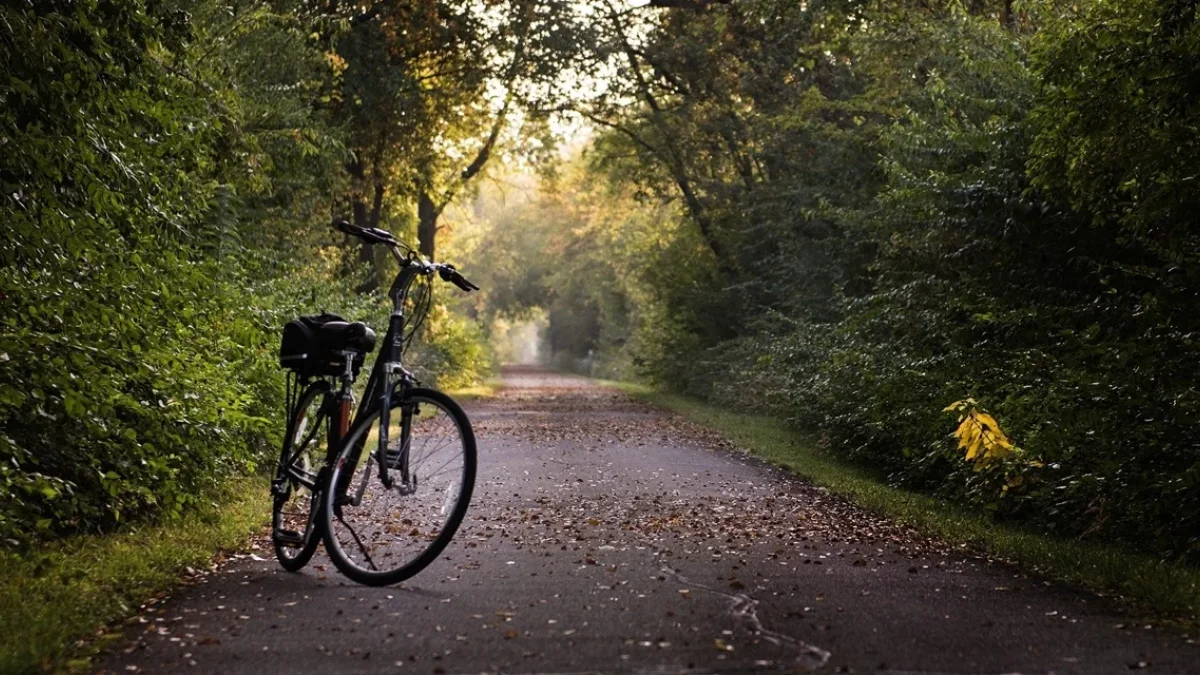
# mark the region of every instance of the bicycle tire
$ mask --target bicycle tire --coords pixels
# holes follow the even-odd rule
[[[476,473],[477,451],[473,430],[463,409],[447,395],[432,389],[411,388],[393,402],[389,426],[404,414],[404,407],[434,406],[437,410],[427,416],[428,407],[414,423],[409,447],[416,492],[405,496],[394,486],[387,489],[370,468],[378,465],[376,449],[379,410],[372,411],[348,435],[333,468],[328,485],[347,488],[326,490],[320,512],[322,534],[327,553],[339,571],[354,582],[371,586],[392,585],[412,577],[436,560],[452,539],[464,519],[472,495]],[[443,426],[439,413],[444,413],[457,432],[460,456],[453,446],[445,453],[450,441],[431,447],[424,438],[436,436],[436,429]],[[381,500],[395,505],[379,514],[378,506]],[[356,494],[360,503],[353,504],[344,496]],[[364,538],[372,545],[375,555],[368,551]],[[359,509],[369,496],[370,505]]]
[[[328,382],[320,381],[309,386],[299,399],[293,419],[288,426],[273,485],[281,485],[280,492],[273,491],[272,522],[272,541],[276,557],[282,567],[289,572],[297,572],[309,563],[322,539],[316,531],[321,521],[312,510],[320,508],[320,501],[314,493],[289,476],[289,458],[292,466],[302,462],[306,465],[301,469],[314,476],[325,461],[327,438],[321,427],[327,424],[328,414],[320,409],[329,390]],[[298,546],[294,540],[284,541],[284,532],[301,537],[303,542]],[[311,447],[296,449],[296,442],[305,442]],[[301,522],[305,523],[303,531],[298,533],[294,527]]]

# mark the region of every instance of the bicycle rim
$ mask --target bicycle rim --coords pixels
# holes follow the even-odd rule
[[[369,416],[350,436],[334,468],[330,485],[343,487],[329,490],[323,510],[325,546],[339,570],[354,581],[370,585],[389,585],[411,577],[432,562],[448,544],[461,523],[470,500],[475,475],[476,453],[474,438],[466,416],[452,400],[436,391],[413,389],[400,401],[392,403],[387,460],[393,485],[386,487],[380,476],[378,445],[378,411]],[[412,420],[408,446],[408,494],[403,483],[403,453],[402,422],[407,407]]]

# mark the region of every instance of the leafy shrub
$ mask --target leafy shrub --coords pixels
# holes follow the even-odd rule
[[[889,184],[865,214],[869,233],[880,242],[875,291],[858,298],[847,298],[840,323],[812,326],[772,341],[774,353],[803,355],[788,364],[793,374],[785,398],[801,423],[824,428],[832,450],[884,470],[891,479],[1067,534],[1113,538],[1191,559],[1200,554],[1200,533],[1194,520],[1177,517],[1197,505],[1197,436],[1188,422],[1196,406],[1192,382],[1200,367],[1193,350],[1195,295],[1158,276],[1180,255],[1194,255],[1194,249],[1159,246],[1118,221],[1090,222],[1032,185],[1025,172],[1042,122],[1073,119],[1072,104],[1059,90],[1044,98],[1027,52],[1003,28],[987,20],[957,14],[918,41],[928,46],[925,82],[907,95],[905,122],[884,135]],[[971,395],[1008,420],[1013,433],[1046,462],[1035,480],[1023,474],[1020,490],[1003,489],[1008,481],[948,459],[939,403]],[[954,66],[933,45],[955,45]]]
[[[450,310],[445,304],[435,302],[430,311],[426,326],[420,335],[420,342],[407,358],[414,365],[417,375],[423,378],[423,385],[449,389],[462,388],[481,381],[493,372],[494,360],[482,330],[476,322]],[[444,293],[458,292],[447,287],[440,290]]]

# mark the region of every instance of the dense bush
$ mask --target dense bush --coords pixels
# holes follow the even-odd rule
[[[1116,212],[1098,220],[1071,206],[1063,193],[1035,189],[1025,170],[1050,164],[1047,136],[1080,113],[1095,114],[1099,101],[1069,101],[1061,88],[1044,89],[1039,80],[1047,70],[1071,67],[1060,62],[1030,59],[1024,47],[996,23],[959,14],[919,42],[932,47],[923,59],[937,60],[940,45],[956,44],[954,69],[937,68],[925,84],[907,97],[909,114],[883,138],[889,181],[867,218],[882,246],[874,292],[846,303],[846,315],[817,361],[803,364],[791,395],[807,421],[827,429],[833,448],[887,468],[895,478],[1073,535],[1100,533],[1179,555],[1196,555],[1200,537],[1196,521],[1177,516],[1198,505],[1196,450],[1200,440],[1189,420],[1197,409],[1192,382],[1200,364],[1194,359],[1195,297],[1170,281],[1169,269],[1196,254],[1183,237],[1170,243],[1170,253]],[[1009,430],[1046,463],[1016,490],[1002,491],[944,453],[939,404],[972,395],[1001,415]],[[1041,44],[1058,42],[1060,26],[1054,23],[1032,39]],[[1182,211],[1194,196],[1183,190],[1172,207]],[[1154,222],[1169,227],[1162,214]]]

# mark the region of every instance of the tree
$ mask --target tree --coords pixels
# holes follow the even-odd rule
[[[389,198],[416,206],[416,233],[423,255],[435,257],[440,214],[486,169],[513,123],[513,112],[521,100],[552,74],[566,5],[555,1],[517,0],[480,5],[468,2],[425,1],[410,3],[383,0],[373,3],[338,6],[352,26],[338,42],[338,53],[347,63],[335,106],[350,128],[353,159],[346,165],[353,186],[350,197],[355,223],[366,228],[379,225]],[[380,284],[378,267],[359,290],[371,290]],[[363,259],[374,261],[368,248],[363,247]]]

